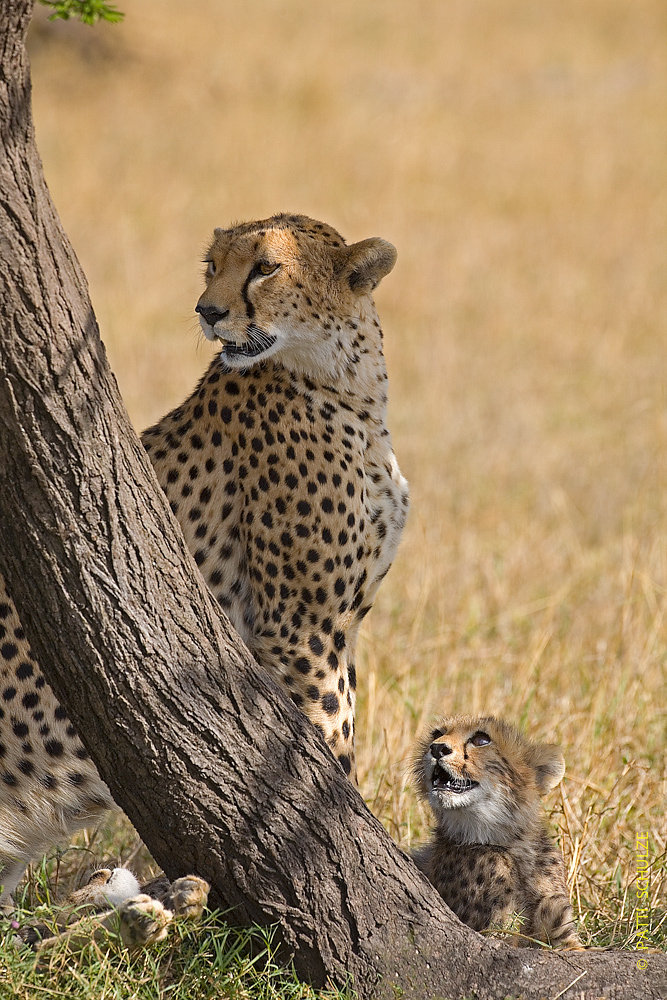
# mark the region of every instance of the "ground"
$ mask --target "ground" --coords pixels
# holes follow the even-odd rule
[[[564,852],[584,941],[628,946],[635,938],[637,838],[648,834],[654,943],[664,935],[661,725],[657,712],[665,655],[667,551],[665,380],[664,179],[665,7],[659,0],[573,2],[437,3],[338,4],[316,15],[303,3],[224,5],[208,0],[194,6],[145,0],[131,9],[122,28],[104,27],[77,54],[61,39],[32,49],[37,137],[51,191],[89,279],[106,346],[135,425],[142,429],[180,401],[209,363],[210,347],[201,341],[193,308],[201,289],[197,264],[213,226],[288,210],[328,220],[353,241],[376,233],[398,246],[398,264],[376,294],[386,338],[393,443],[412,492],[412,510],[399,554],[362,631],[359,647],[358,762],[362,792],[392,834],[406,846],[425,836],[427,820],[409,785],[406,766],[415,735],[433,713],[491,711],[521,724],[532,737],[560,742],[568,766],[563,786],[546,800]]]

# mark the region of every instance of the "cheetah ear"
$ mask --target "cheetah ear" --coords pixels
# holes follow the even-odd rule
[[[533,744],[530,748],[528,755],[528,762],[535,772],[537,788],[539,793],[543,795],[559,784],[565,774],[565,761],[559,746],[552,744]]]
[[[372,291],[379,283],[393,268],[397,258],[397,252],[394,246],[381,238],[370,238],[343,248],[340,252],[340,258],[337,269],[337,274],[340,279],[347,282],[351,290],[357,294],[361,294]]]

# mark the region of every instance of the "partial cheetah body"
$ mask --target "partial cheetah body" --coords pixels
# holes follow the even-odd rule
[[[459,918],[477,931],[505,928],[516,915],[522,922],[521,943],[531,943],[531,939],[564,948],[582,948],[575,930],[562,855],[550,838],[540,811],[540,796],[559,783],[564,773],[564,759],[558,747],[530,742],[508,724],[491,717],[476,718],[459,716],[443,719],[420,743],[414,763],[419,792],[432,808],[437,823],[432,841],[414,853],[414,860]]]
[[[301,216],[278,216],[216,232],[207,259],[207,286],[197,305],[205,335],[223,345],[193,395],[141,437],[206,582],[259,662],[274,673],[321,732],[347,773],[354,770],[355,645],[358,629],[393,559],[407,513],[408,487],[397,466],[386,424],[387,378],[382,349],[382,334],[371,292],[395,262],[395,248],[378,238],[348,246],[332,228]],[[0,594],[0,880],[6,897],[17,886],[27,861],[113,804],[110,795],[35,661],[8,593]]]
[[[94,941],[102,944],[110,933],[117,934],[125,947],[132,948],[144,947],[162,940],[167,934],[174,917],[190,920],[200,919],[206,906],[210,887],[204,880],[192,875],[183,877],[171,882],[162,875],[141,886],[132,872],[124,867],[112,869],[100,869],[92,873],[85,885],[71,894],[58,909],[56,920],[50,924],[30,924],[18,929],[18,942],[28,944],[41,953],[47,953],[55,946],[66,941],[70,950],[77,951]]]

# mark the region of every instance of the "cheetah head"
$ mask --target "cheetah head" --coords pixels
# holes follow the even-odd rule
[[[534,822],[539,812],[539,797],[560,782],[564,773],[564,757],[557,745],[532,743],[510,725],[492,717],[457,717],[443,719],[420,743],[414,766],[420,792],[432,808],[439,828],[455,843],[485,843],[506,846],[519,832]]]
[[[367,351],[369,335],[379,337],[379,325],[370,330],[375,314],[371,292],[394,265],[397,253],[392,245],[376,237],[348,246],[333,228],[303,216],[278,215],[263,221],[243,224],[230,229],[217,229],[206,256],[205,289],[196,306],[204,336],[222,343],[221,359],[229,367],[246,369],[273,356],[289,370],[314,377],[334,378]]]

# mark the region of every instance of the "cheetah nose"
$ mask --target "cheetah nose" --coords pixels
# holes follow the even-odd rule
[[[449,755],[453,750],[445,744],[437,742],[430,745],[430,752],[434,759],[438,760],[443,757]]]
[[[199,304],[195,307],[195,312],[201,314],[208,324],[213,327],[217,322],[226,318],[229,314],[229,310],[221,310],[215,306],[207,306]]]

